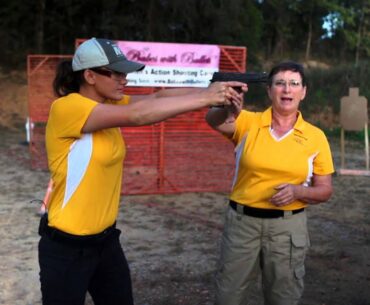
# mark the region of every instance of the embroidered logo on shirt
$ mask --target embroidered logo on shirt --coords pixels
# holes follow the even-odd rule
[[[305,137],[301,134],[296,132],[294,134],[293,140],[299,144],[303,145],[306,143],[303,143],[309,139]]]

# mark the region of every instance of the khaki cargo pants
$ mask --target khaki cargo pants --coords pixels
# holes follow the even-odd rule
[[[302,295],[304,286],[303,279],[305,272],[304,264],[305,256],[310,244],[308,235],[306,215],[305,211],[294,215],[288,215],[278,218],[258,218],[244,215],[228,207],[226,214],[225,225],[221,243],[221,255],[216,277],[216,305],[249,305],[250,289],[254,287],[260,273],[262,274],[262,286],[265,305],[297,305]]]

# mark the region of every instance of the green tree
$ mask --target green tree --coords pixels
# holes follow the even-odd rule
[[[310,60],[311,56],[313,42],[319,40],[324,34],[324,30],[322,25],[324,17],[328,15],[329,11],[330,5],[327,0],[301,0],[299,1],[292,1],[291,5],[291,9],[296,13],[296,21],[295,23],[299,25],[298,30],[299,36],[295,35],[293,39],[301,40],[304,41],[301,37],[305,37],[305,48],[304,57],[306,61]]]
[[[341,43],[341,49],[348,52],[351,57],[351,61],[357,66],[362,57],[369,56],[370,54],[370,0],[349,1],[331,0],[330,3],[330,9],[335,18],[331,19],[335,24],[333,25],[334,33],[333,37],[331,39],[333,43],[337,42],[337,44]]]
[[[330,10],[329,0],[297,0],[293,1],[289,0],[271,0],[261,1],[257,1],[264,18],[264,32],[263,37],[266,42],[266,55],[268,58],[301,57],[301,53],[306,61],[311,58],[312,50],[313,46],[320,44],[322,35],[325,33],[322,27],[324,17],[329,14]]]

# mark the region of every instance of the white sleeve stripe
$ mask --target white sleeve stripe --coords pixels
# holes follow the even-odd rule
[[[316,154],[311,155],[308,159],[308,173],[305,182],[302,184],[305,186],[309,186],[311,184],[311,180],[313,176],[313,162],[315,158],[318,154],[318,152],[314,153]]]
[[[237,180],[239,168],[239,164],[244,148],[247,137],[247,134],[242,140],[235,148],[234,153],[235,151],[235,164],[236,164],[234,176],[232,184],[232,189],[233,189]]]

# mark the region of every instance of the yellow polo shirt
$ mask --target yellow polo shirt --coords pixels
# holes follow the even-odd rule
[[[126,152],[124,142],[119,128],[112,128],[84,134],[81,130],[91,112],[98,103],[77,93],[73,93],[55,100],[52,104],[46,128],[46,146],[49,168],[53,182],[53,187],[48,208],[49,225],[65,232],[77,235],[89,235],[101,232],[115,222],[118,212],[121,189],[123,162]],[[117,102],[117,104],[127,104],[130,98],[125,95],[122,101]]]
[[[300,112],[293,129],[280,139],[275,138],[271,133],[272,107],[261,113],[250,112],[243,110],[236,120],[236,130],[231,139],[236,146],[235,150],[236,158],[236,169],[230,199],[242,204],[252,207],[264,209],[272,209],[293,210],[305,207],[307,204],[300,201],[296,201],[286,206],[278,208],[267,201],[276,193],[275,187],[284,183],[309,186],[313,174],[320,175],[327,175],[334,172],[333,162],[329,145],[324,133],[318,128],[304,121]]]

